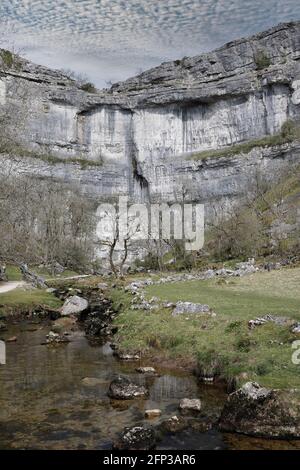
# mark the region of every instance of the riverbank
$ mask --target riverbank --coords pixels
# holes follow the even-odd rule
[[[15,320],[15,319],[33,314],[37,310],[41,310],[42,308],[51,309],[57,309],[63,304],[54,294],[43,289],[35,289],[28,286],[22,286],[4,293],[1,293],[0,298],[0,317],[4,320],[8,322]]]

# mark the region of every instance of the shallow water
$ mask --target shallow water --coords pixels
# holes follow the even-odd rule
[[[155,425],[178,412],[178,402],[183,397],[201,397],[204,410],[214,413],[219,411],[226,397],[224,391],[212,386],[199,386],[195,378],[187,373],[164,370],[153,364],[161,375],[155,378],[145,377],[135,372],[136,363],[127,364],[121,363],[114,358],[108,345],[90,345],[82,332],[75,332],[70,343],[53,347],[41,345],[49,329],[47,326],[25,324],[12,327],[0,336],[5,339],[17,335],[17,342],[7,344],[7,364],[0,367],[0,449],[110,449],[113,441],[124,427],[144,422],[144,410],[151,408],[161,408],[163,417],[147,422]],[[297,442],[268,441],[221,434],[214,430],[205,433],[197,432],[191,429],[174,435],[168,435],[158,444],[158,449],[192,449],[249,448],[300,448]],[[123,374],[142,384],[146,383],[150,391],[149,399],[129,401],[110,401],[107,394],[110,381],[118,374]],[[81,380],[86,377],[98,378],[97,386],[87,386]]]

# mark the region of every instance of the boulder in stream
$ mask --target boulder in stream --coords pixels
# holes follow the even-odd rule
[[[135,427],[125,428],[125,429],[117,441],[114,443],[113,448],[119,450],[150,450],[155,448],[156,444],[156,435],[154,429],[150,427],[142,426],[133,426]]]
[[[253,436],[258,436],[270,438],[280,438],[284,439],[300,437],[300,390],[279,390],[263,388],[258,384],[254,382],[247,382],[242,388],[230,394],[222,412],[219,423],[220,431],[241,433]]]
[[[148,394],[148,390],[143,386],[138,385],[132,382],[128,378],[119,376],[111,382],[108,393],[108,396],[113,399],[125,400],[129,399],[133,399],[139,397],[144,397]]]

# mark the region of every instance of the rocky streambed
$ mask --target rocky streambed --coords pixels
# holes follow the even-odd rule
[[[56,295],[66,302],[60,312],[52,311],[48,318],[35,316],[6,325],[1,331],[1,339],[6,340],[7,364],[0,366],[0,448],[5,449],[152,449],[253,449],[300,448],[300,441],[294,439],[295,433],[286,431],[286,441],[277,439],[289,428],[299,429],[299,406],[290,404],[288,415],[281,410],[281,395],[252,384],[228,397],[224,387],[200,382],[198,378],[183,369],[170,370],[139,357],[116,356],[111,344],[114,329],[111,322],[116,314],[106,292],[107,286],[103,284],[85,291],[78,289],[64,289],[56,291]],[[276,439],[262,439],[260,435],[268,435]],[[253,437],[245,437],[249,429]],[[267,416],[272,413],[272,424]],[[273,430],[279,430],[270,434],[270,425]]]
[[[0,335],[5,339],[15,337],[16,341],[7,343],[7,364],[0,366],[0,449],[106,449],[135,445],[135,434],[147,438],[149,443],[160,449],[276,448],[300,447],[298,441],[287,442],[248,438],[220,432],[216,424],[227,396],[223,388],[200,384],[195,377],[181,370],[166,370],[154,364],[156,372],[136,372],[146,364],[140,361],[130,362],[116,360],[108,343],[91,343],[81,329],[70,333],[70,342],[54,346],[42,344],[51,327],[47,324],[24,322],[17,325],[12,325]],[[126,399],[119,399],[113,393],[109,393],[113,381],[118,381],[120,376],[137,386],[135,390],[148,392]],[[158,414],[147,415],[146,410],[159,410]],[[187,407],[183,404],[188,400]]]

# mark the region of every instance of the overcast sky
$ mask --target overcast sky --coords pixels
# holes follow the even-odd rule
[[[11,35],[10,41],[20,47],[27,58],[37,63],[56,68],[68,68],[84,73],[99,87],[105,87],[107,81],[119,81],[164,61],[198,54],[215,48],[233,39],[243,37],[268,28],[280,22],[300,19],[300,0],[295,0],[0,0],[0,16],[3,30]]]

